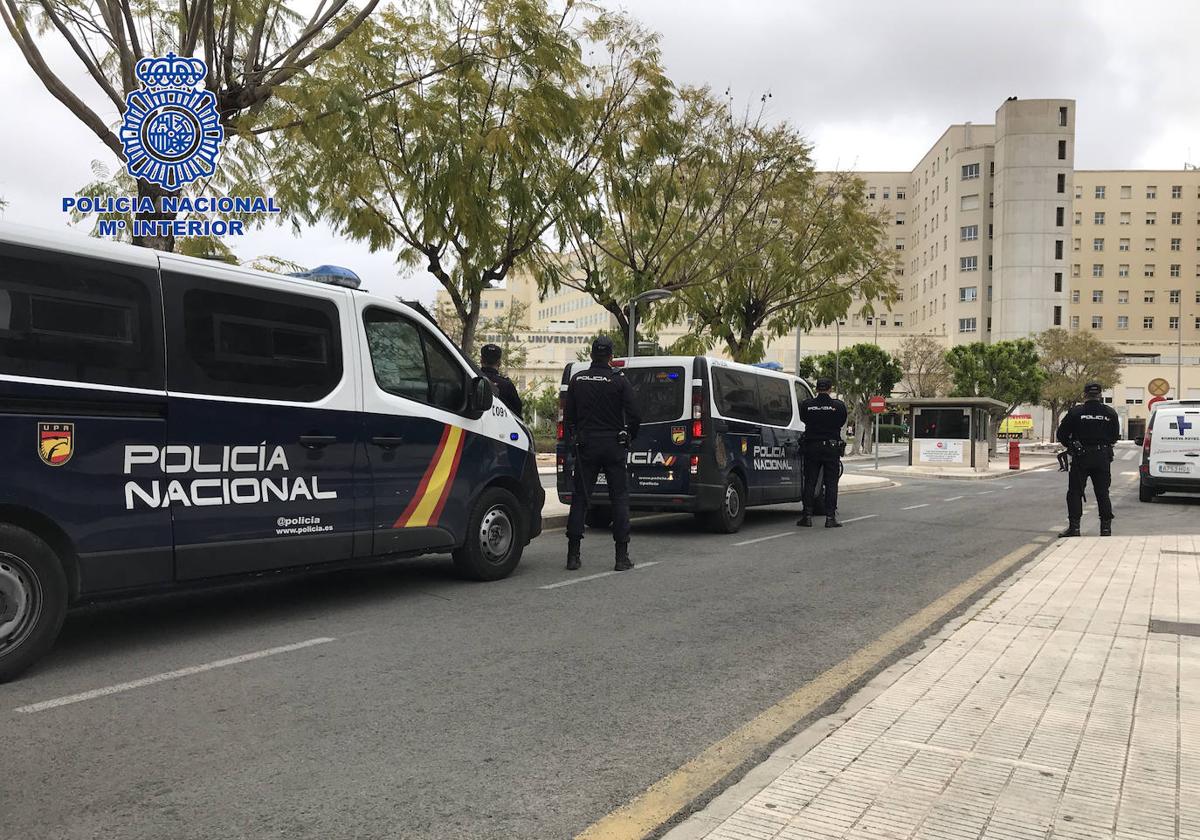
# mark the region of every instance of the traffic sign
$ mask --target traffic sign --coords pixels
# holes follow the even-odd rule
[[[1163,378],[1159,377],[1150,381],[1147,387],[1148,392],[1153,396],[1160,397],[1165,397],[1170,389],[1169,382]]]
[[[1152,411],[1155,405],[1160,402],[1165,402],[1165,396],[1156,395],[1150,399],[1147,403],[1147,410]]]
[[[874,396],[869,399],[868,405],[872,413],[877,414],[883,413],[886,409],[886,399],[881,396]]]

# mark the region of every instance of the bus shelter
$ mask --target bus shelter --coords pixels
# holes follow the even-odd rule
[[[998,400],[982,397],[946,397],[942,398],[929,398],[889,399],[890,403],[902,408],[906,413],[910,431],[908,461],[909,467],[986,472],[989,467],[989,434],[994,418],[1003,414],[1008,407]]]

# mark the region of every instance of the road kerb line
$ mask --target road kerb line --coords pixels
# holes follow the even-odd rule
[[[708,748],[676,770],[652,785],[630,802],[602,818],[577,835],[577,840],[637,840],[657,829],[828,701],[877,668],[879,664],[934,624],[958,608],[968,599],[1043,546],[1030,542],[1007,554],[907,619]]]
[[[842,524],[847,524],[868,519],[873,518],[878,516],[878,514],[870,514],[847,519],[841,520]]]
[[[781,533],[759,538],[737,542],[732,545],[735,547],[749,545],[779,538],[791,535],[794,532],[781,532]]]
[[[17,707],[14,711],[22,714],[35,713],[128,691],[217,669],[335,641],[329,637],[319,637],[292,644],[266,649],[199,665],[187,667],[97,689]]]
[[[908,510],[912,510],[927,507],[929,506],[929,503],[924,503],[923,504],[919,504],[903,507],[900,509],[906,511]]]
[[[545,590],[550,590],[588,581],[604,578],[615,575],[625,573],[612,570],[608,571],[566,580],[538,587],[538,589]],[[633,567],[632,571],[656,565],[663,561],[648,561],[638,563]]]

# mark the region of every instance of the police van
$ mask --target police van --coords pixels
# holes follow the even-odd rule
[[[637,511],[688,511],[713,531],[732,534],[740,529],[748,506],[801,501],[803,483],[800,438],[804,428],[798,416],[799,403],[813,395],[808,384],[800,378],[769,369],[701,356],[649,356],[613,360],[632,387],[642,423],[628,455],[630,509]],[[569,379],[591,363],[579,362],[565,366],[560,386],[560,419],[556,452],[557,486],[560,501],[570,504],[573,494],[574,454],[560,421]],[[605,528],[612,520],[605,485],[600,482],[589,505],[588,525]]]
[[[489,384],[433,322],[412,307],[361,291],[112,243],[0,225],[0,578],[0,679],[12,676],[50,648],[70,603],[258,573],[368,562],[380,558],[448,552],[464,576],[492,581],[512,573],[529,541],[540,532],[543,497],[530,430],[497,401]]]
[[[1139,478],[1139,499],[1143,502],[1151,502],[1155,496],[1168,492],[1200,493],[1200,400],[1171,400],[1157,403],[1152,410],[1143,442],[1143,454]]]

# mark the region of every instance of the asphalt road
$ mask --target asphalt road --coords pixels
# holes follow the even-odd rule
[[[453,579],[448,561],[432,558],[368,570],[95,608],[71,615],[55,653],[20,680],[0,687],[0,838],[15,838],[563,838],[575,834],[763,710],[1013,549],[1063,526],[1065,477],[1050,469],[992,481],[904,480],[903,486],[845,496],[843,530],[795,529],[793,507],[752,511],[742,532],[728,537],[697,533],[691,517],[658,517],[635,524],[633,573],[588,577],[611,569],[611,541],[602,532],[585,539],[583,572],[565,572],[563,532],[549,532],[530,546],[516,575],[495,584],[470,584]],[[1113,464],[1118,533],[1196,533],[1200,498],[1166,497],[1149,506],[1136,502],[1136,460]],[[305,641],[305,646],[39,711],[17,712],[20,707]],[[1092,508],[1084,531],[1097,532]]]

